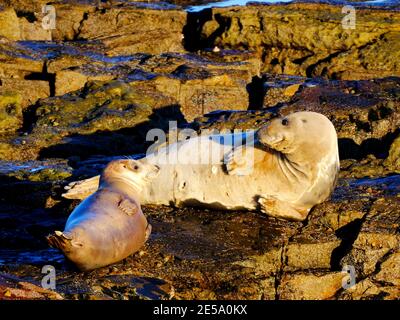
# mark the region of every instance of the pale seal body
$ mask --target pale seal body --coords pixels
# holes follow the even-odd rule
[[[143,161],[155,163],[161,168],[159,176],[143,188],[140,201],[144,204],[156,204],[182,206],[201,206],[229,210],[254,210],[258,209],[272,216],[295,220],[304,220],[312,207],[328,198],[333,190],[339,169],[339,161],[336,131],[329,119],[319,113],[309,112],[297,112],[286,117],[273,119],[268,124],[257,131],[254,145],[237,146],[232,151],[232,145],[224,143],[230,135],[212,136],[201,136],[169,145],[156,153],[146,156]],[[66,197],[75,198],[93,191],[96,187],[96,177],[72,186]],[[165,163],[165,154],[179,157],[180,161]],[[203,156],[217,160],[203,164],[199,164],[198,158]],[[185,164],[182,159],[195,160]]]
[[[122,260],[140,249],[150,235],[151,227],[144,216],[138,198],[142,188],[158,171],[158,167],[133,160],[116,160],[107,165],[101,176],[99,189],[75,208],[67,220],[64,232],[57,231],[47,238],[50,245],[61,250],[69,260],[73,262],[80,270],[85,271],[105,266]]]

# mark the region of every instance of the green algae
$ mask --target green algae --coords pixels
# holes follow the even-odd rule
[[[14,93],[0,93],[0,133],[2,133],[11,131],[15,131],[21,127],[22,123],[22,109],[21,104],[22,98],[20,94]]]

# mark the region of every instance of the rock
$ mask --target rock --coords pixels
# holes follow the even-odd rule
[[[361,227],[361,222],[371,210],[371,199],[377,196],[371,186],[375,189],[381,189],[380,185],[386,183],[383,181],[377,181],[375,185],[373,178],[357,185],[351,180],[340,180],[340,181],[330,200],[318,205],[313,208],[307,219],[307,223],[290,238],[283,251],[284,264],[282,271],[289,272],[307,270],[341,270],[340,262],[341,258],[348,253],[349,247],[354,241]]]
[[[15,131],[21,127],[22,123],[22,117],[21,96],[17,94],[0,94],[0,133],[10,132]]]
[[[275,277],[269,277],[265,279],[260,281],[261,288],[260,289],[260,299],[263,300],[274,300],[276,297],[276,293],[275,284],[276,280]]]
[[[67,70],[63,70],[56,73],[56,82],[55,80],[56,91],[55,92],[56,96],[61,96],[68,93],[79,90],[85,86],[89,81],[108,81],[113,79],[113,76],[101,75],[86,75],[80,72],[73,70],[69,69]]]
[[[228,299],[236,297],[257,299],[275,296],[274,282],[271,277],[266,276],[275,274],[280,269],[280,259],[279,248],[286,240],[288,236],[296,230],[297,223],[290,223],[286,226],[280,221],[263,217],[249,213],[244,214],[226,212],[222,213],[212,212],[212,216],[203,210],[183,209],[173,213],[159,215],[156,208],[145,208],[151,218],[155,233],[140,261],[133,260],[135,270],[150,270],[150,266],[156,262],[152,259],[157,256],[159,261],[165,257],[172,255],[174,259],[168,259],[169,262],[158,265],[154,276],[168,279],[174,285],[176,298],[207,298]],[[175,232],[174,228],[178,228],[181,232]],[[193,267],[188,269],[188,263]],[[188,290],[188,283],[192,289]],[[180,245],[174,247],[173,243]]]
[[[163,299],[167,299],[173,295],[173,287],[168,283],[160,279],[152,278],[126,276],[122,275],[111,275],[98,279],[102,293],[110,295],[113,299],[121,299],[133,298],[158,300]]]
[[[222,113],[213,113],[195,121],[194,127],[202,129],[232,130],[237,129],[258,128],[265,124],[270,117],[287,115],[293,112],[305,110],[317,112],[324,114],[332,121],[338,134],[340,154],[341,159],[360,159],[372,154],[381,159],[387,157],[390,145],[396,135],[400,122],[400,101],[397,96],[400,88],[400,78],[393,77],[382,79],[354,81],[321,81],[296,79],[295,81],[305,81],[299,87],[295,84],[296,92],[288,101],[283,97],[284,103],[279,102],[275,107],[254,111],[229,111]],[[280,79],[284,83],[288,76],[275,76],[274,79]],[[265,100],[269,99],[267,90]],[[283,96],[285,89],[280,89]],[[386,170],[380,165],[383,173]],[[280,98],[271,103],[275,104]],[[264,99],[262,93],[260,98]]]
[[[12,40],[37,40],[41,41],[52,40],[58,41],[71,40],[94,40],[99,41],[105,45],[109,55],[124,55],[139,52],[144,52],[156,54],[164,52],[183,52],[182,40],[183,38],[182,31],[186,21],[186,12],[173,5],[162,3],[148,5],[131,2],[127,2],[99,8],[93,3],[74,1],[68,3],[61,1],[55,1],[51,3],[56,12],[55,30],[45,30],[42,26],[42,19],[46,16],[42,12],[42,6],[48,2],[40,1],[30,6],[18,2],[15,7],[20,14],[19,18],[12,7],[3,10],[0,16],[1,35]],[[157,39],[157,45],[154,45],[154,39]]]
[[[226,60],[234,60],[226,63],[221,55],[217,55],[215,60],[203,58],[197,55],[167,54],[153,56],[138,54],[122,60],[108,60],[99,53],[94,54],[89,47],[78,48],[64,45],[25,44],[18,47],[25,55],[38,57],[43,61],[50,57],[43,72],[30,72],[12,69],[14,74],[4,81],[4,85],[24,94],[23,107],[35,103],[25,111],[25,128],[32,131],[27,137],[13,137],[3,140],[1,150],[4,159],[14,160],[23,159],[36,159],[42,149],[51,149],[55,144],[59,145],[50,153],[61,152],[71,153],[73,148],[84,149],[84,153],[102,154],[111,142],[111,137],[107,137],[108,142],[100,141],[94,142],[96,138],[87,135],[99,131],[119,131],[123,129],[132,129],[139,120],[135,117],[123,118],[123,114],[129,115],[124,108],[128,106],[128,102],[119,110],[112,111],[103,104],[111,100],[113,105],[120,104],[118,96],[115,100],[113,91],[105,89],[103,93],[94,93],[97,89],[90,83],[94,81],[104,88],[112,86],[115,78],[123,90],[133,91],[136,98],[130,97],[129,103],[134,104],[143,101],[149,107],[147,117],[154,112],[158,128],[168,126],[168,120],[189,121],[198,116],[217,109],[230,109],[234,104],[236,109],[247,109],[249,100],[246,84],[252,80],[252,72],[258,72],[249,62],[241,62],[235,61],[240,55],[236,53],[228,54]],[[110,146],[109,152],[134,152],[128,145],[128,137],[117,138],[125,146],[117,145]],[[70,59],[63,53],[75,51],[75,57],[82,56],[89,63],[79,65],[74,58]],[[48,77],[49,82],[38,80],[19,80],[15,77],[29,78],[32,73],[39,79]],[[52,88],[51,92],[32,90],[31,81],[35,88]],[[45,97],[50,94],[64,95],[38,101],[39,98]],[[102,113],[94,113],[96,109],[105,111]],[[122,99],[129,96],[122,92]],[[119,105],[111,108],[120,109]],[[143,153],[144,147],[138,151]]]
[[[24,94],[24,106],[35,103],[40,98],[54,95],[58,96],[79,90],[91,81],[108,81],[116,79],[122,80],[136,87],[140,87],[147,91],[154,90],[169,96],[177,104],[181,105],[181,111],[188,122],[203,114],[220,109],[228,109],[233,107],[239,110],[246,110],[249,105],[250,98],[247,86],[252,80],[253,76],[259,73],[259,67],[250,53],[225,52],[211,53],[205,58],[195,54],[185,54],[171,53],[156,55],[137,54],[124,57],[112,58],[106,56],[103,48],[96,48],[88,44],[69,44],[24,43],[4,46],[4,50],[7,54],[7,59],[3,65],[5,77],[4,86]],[[9,54],[9,49],[18,50],[18,58]],[[36,90],[31,90],[32,86],[36,86]],[[27,64],[34,60],[34,65]],[[21,59],[22,55],[27,58]]]
[[[55,41],[67,41],[76,40],[82,26],[82,22],[87,19],[88,15],[96,11],[96,7],[86,2],[77,1],[67,2],[63,2],[54,4],[53,6],[56,12],[56,29],[51,30],[52,39]]]
[[[43,0],[15,0],[10,8],[0,10],[0,196],[0,298],[79,299],[399,299],[399,288],[399,168],[400,80],[398,76],[398,12],[389,8],[357,8],[357,29],[343,31],[341,6],[317,3],[261,4],[230,8],[215,8],[196,13],[163,3],[132,3],[125,1],[97,5],[89,1],[51,1],[57,12],[56,29],[51,31],[41,28]],[[147,130],[154,128],[169,130],[168,120],[178,121],[180,128],[191,128],[203,133],[211,129],[222,131],[255,129],[267,124],[269,119],[300,110],[320,111],[331,119],[339,135],[341,169],[338,185],[330,200],[316,206],[303,223],[278,220],[255,212],[222,212],[196,208],[180,208],[149,206],[142,208],[154,228],[150,239],[140,252],[115,265],[99,269],[88,275],[77,272],[55,249],[49,249],[44,239],[47,234],[63,227],[69,214],[78,203],[63,199],[61,193],[68,182],[97,175],[108,162],[121,156],[143,153],[153,141],[146,141]],[[38,286],[42,278],[41,266],[52,264],[57,268],[57,293],[45,292]],[[345,266],[355,267],[356,285],[346,290],[342,287]]]
[[[56,93],[66,93],[84,86],[88,81],[97,80],[124,79],[133,86],[157,91],[170,97],[180,105],[180,109],[186,120],[190,121],[201,115],[218,109],[222,110],[233,108],[243,110],[247,109],[249,102],[249,97],[246,86],[251,80],[254,72],[258,71],[248,62],[222,62],[218,60],[206,59],[196,55],[165,54],[153,56],[138,56],[117,64],[101,63],[97,62],[56,72]]]
[[[68,166],[67,161],[55,160],[40,161],[22,162],[18,161],[8,162],[0,161],[0,188],[2,195],[2,200],[7,199],[7,203],[12,203],[15,205],[25,204],[31,206],[31,208],[40,207],[50,208],[59,204],[57,193],[60,189],[65,180],[72,176],[73,172],[72,168]],[[7,241],[7,232],[1,241],[9,242],[13,242],[13,236]],[[32,243],[44,241],[44,238],[34,239],[29,239]],[[31,229],[30,223],[28,223],[26,233]],[[53,223],[43,221],[44,225]],[[14,221],[19,221],[16,216]],[[3,217],[6,212],[2,211]],[[44,217],[38,217],[39,220]]]
[[[208,60],[214,62],[218,67],[218,63],[222,65],[225,63],[230,63],[231,67],[236,65],[236,68],[241,69],[248,70],[252,76],[260,77],[261,65],[257,52],[253,51],[243,50],[220,50],[216,52],[214,51],[203,51],[198,54],[202,57],[208,59],[202,61],[206,62]]]
[[[68,267],[63,259],[53,251],[46,249],[46,244],[38,240],[50,231],[63,226],[66,218],[76,204],[67,203],[59,198],[60,186],[66,162],[48,163],[41,161],[31,163],[29,169],[23,169],[30,163],[13,163],[2,174],[0,194],[8,199],[9,209],[2,207],[0,215],[0,240],[10,248],[15,248],[4,255],[0,249],[0,258],[6,266],[12,261],[21,264],[11,272],[19,277],[33,276],[38,279],[42,274],[37,268],[43,263],[55,264],[60,282],[56,290],[68,299],[129,299],[133,298],[220,299],[354,299],[374,297],[387,299],[396,297],[397,269],[397,250],[391,249],[377,260],[370,249],[370,241],[378,238],[398,229],[393,212],[398,204],[394,202],[398,183],[390,187],[390,178],[382,182],[370,180],[360,182],[342,180],[331,200],[316,207],[305,223],[283,221],[250,212],[222,212],[191,208],[176,209],[167,207],[147,206],[143,209],[153,227],[152,236],[141,252],[118,264],[97,270],[89,277],[76,272]],[[355,245],[361,250],[368,250],[362,262],[377,261],[375,271],[364,279],[357,273],[356,289],[342,289],[343,274],[337,260],[354,252]],[[75,163],[70,159],[69,164],[87,172],[103,165],[107,161],[93,159]],[[53,169],[60,174],[47,178],[45,170],[37,180],[35,167]],[[387,204],[381,206],[372,201],[376,197],[385,197]],[[31,254],[18,254],[19,250],[28,248]],[[31,260],[35,259],[34,266],[22,267]],[[370,185],[382,191],[379,195],[374,192]],[[13,207],[11,199],[18,196]],[[28,203],[28,208],[16,207]],[[39,206],[33,213],[32,205]],[[353,238],[369,239],[363,242]],[[36,226],[32,227],[32,214]],[[42,209],[46,202],[47,210]],[[15,231],[15,225],[21,227]]]
[[[26,112],[25,123],[27,133],[23,135],[3,137],[0,141],[0,152],[2,159],[15,160],[25,159],[33,160],[39,157],[67,157],[78,154],[83,157],[94,155],[126,155],[145,152],[152,141],[145,142],[147,130],[153,128],[168,129],[168,120],[174,120],[183,121],[182,116],[174,100],[156,91],[116,80],[109,82],[90,82],[82,89],[73,93],[41,100]]]
[[[72,168],[67,165],[66,161],[58,160],[47,160],[45,161],[17,162],[6,162],[2,161],[0,171],[2,178],[14,178],[19,181],[46,182],[58,181],[62,181],[68,178],[72,175]]]
[[[0,0],[0,4],[4,5],[5,6],[12,6],[16,11],[21,13],[26,12],[40,12],[41,8],[42,5],[47,3],[49,1],[45,0],[11,0],[13,1],[7,0]],[[51,2],[57,3],[55,2],[61,2],[64,0],[55,0]]]
[[[192,77],[194,78],[184,79],[189,75],[180,74],[180,79],[174,79],[163,77],[159,77],[153,80],[155,86],[160,92],[164,92],[175,98],[181,106],[181,111],[187,121],[191,121],[200,115],[216,110],[229,110],[233,105],[235,109],[246,109],[248,105],[247,93],[245,86],[246,82],[240,79],[247,76],[247,74],[242,75],[232,72],[217,72],[210,73],[204,78]],[[187,70],[188,74],[193,70]]]
[[[379,286],[373,281],[369,279],[365,279],[356,284],[355,286],[339,294],[338,297],[339,300],[397,300],[400,294],[400,290],[398,287],[388,286]]]
[[[157,96],[144,95],[123,82],[115,81],[108,83],[92,83],[74,94],[42,100],[38,105],[36,109],[31,133],[24,138],[28,143],[19,149],[32,149],[47,155],[57,153],[66,155],[71,153],[76,155],[77,150],[81,150],[81,155],[86,155],[92,152],[96,154],[125,153],[134,153],[138,146],[131,137],[117,133],[124,129],[130,129],[149,120],[149,116],[153,113],[152,107],[157,105]],[[111,132],[105,135],[104,132]]]
[[[400,172],[400,136],[398,136],[393,142],[390,147],[389,154],[387,158],[384,163],[385,167],[387,167],[392,170],[396,172]]]
[[[281,113],[286,114],[296,111],[302,110],[306,110],[318,112],[325,114],[334,124],[340,139],[351,139],[356,144],[363,148],[362,143],[367,140],[372,140],[368,143],[373,144],[373,139],[382,139],[387,135],[396,131],[400,121],[398,109],[400,105],[396,92],[400,89],[399,83],[400,78],[387,78],[378,80],[353,82],[349,81],[334,82],[336,81],[321,82],[320,84],[310,83],[306,84],[293,98],[294,102],[282,108]]]
[[[39,1],[30,4],[16,3],[14,7],[17,14],[10,8],[3,10],[3,16],[7,17],[3,30],[4,36],[14,40],[96,40],[105,46],[107,54],[114,56],[143,52],[155,54],[166,52],[185,52],[181,41],[185,41],[186,49],[193,51],[198,49],[219,48],[214,53],[235,49],[257,51],[258,64],[262,64],[262,71],[275,74],[288,74],[312,77],[323,76],[335,79],[363,79],[399,75],[397,50],[399,34],[396,30],[399,19],[397,11],[388,9],[382,10],[371,7],[357,8],[357,27],[353,30],[343,29],[342,22],[344,16],[339,5],[304,3],[266,5],[264,4],[223,8],[214,8],[197,13],[188,13],[177,6],[160,3],[145,4],[123,2],[99,8],[87,2],[77,1],[66,3],[59,1],[52,2],[57,14],[56,29],[49,31],[41,27],[42,14],[41,7],[45,2]],[[304,27],[308,28],[310,36],[304,36]],[[153,44],[157,37],[157,46]]]
[[[21,40],[21,36],[18,17],[17,16],[13,8],[4,8],[0,7],[0,36],[8,38],[10,40]]]
[[[44,62],[42,58],[36,56],[25,50],[25,48],[14,42],[7,42],[4,44],[0,43],[0,74],[3,81],[4,78],[11,79],[15,78],[20,79],[25,79],[28,77],[42,72],[44,67]]]
[[[0,300],[59,300],[63,300],[62,296],[56,292],[46,289],[44,289],[32,283],[19,281],[14,277],[4,274],[0,273]]]
[[[236,262],[237,265],[248,268],[253,269],[257,275],[267,275],[276,274],[283,267],[281,262],[282,258],[282,248],[276,248],[270,250],[263,254],[259,255],[254,255],[243,261]]]
[[[324,300],[332,298],[342,287],[342,282],[345,274],[338,272],[332,272],[334,273],[318,274],[285,274],[281,280],[278,290],[279,298],[283,300]]]
[[[21,40],[30,41],[51,41],[52,39],[52,34],[51,30],[47,30],[43,28],[42,23],[42,22],[38,20],[35,16],[35,20],[31,22],[26,18],[22,16],[19,20],[19,23],[21,31]],[[42,11],[37,11],[40,12]]]
[[[50,96],[50,86],[48,81],[38,80],[33,80],[11,79],[2,79],[3,84],[0,88],[0,92],[12,92],[17,95],[20,95],[21,99],[21,107],[24,111],[28,106],[35,104],[39,99],[46,98]]]
[[[152,111],[145,98],[136,92],[129,86],[121,82],[115,81],[104,85],[100,82],[98,86],[94,83],[78,94],[66,96],[63,98],[52,98],[42,101],[36,110],[36,115],[39,119],[35,122],[34,131],[47,130],[54,131],[63,136],[73,133],[90,134],[99,130],[115,131],[124,128],[128,128],[146,120]]]
[[[400,203],[400,199],[395,196],[390,197],[380,198],[374,202],[369,212],[365,217],[360,230],[355,240],[349,253],[342,259],[341,264],[345,264],[354,266],[356,270],[358,278],[366,277],[376,272],[381,259],[387,254],[393,250],[398,250],[400,244],[399,223],[399,212],[397,209]]]
[[[75,155],[86,155],[92,152],[96,154],[125,153],[133,153],[137,145],[129,135],[124,136],[118,132],[124,129],[132,129],[137,125],[148,121],[150,116],[153,112],[152,108],[158,104],[157,96],[144,95],[139,91],[122,82],[115,81],[108,83],[91,83],[77,93],[61,97],[57,97],[41,100],[31,112],[30,117],[26,117],[26,126],[31,127],[29,134],[8,139],[3,142],[3,146],[0,150],[3,159],[15,160],[28,159],[36,159],[40,153],[44,155],[49,153],[56,156]]]
[[[112,7],[104,12],[100,11],[90,12],[85,19],[82,20],[77,37],[79,39],[99,39],[104,43],[107,48],[107,53],[111,55],[124,55],[138,52],[158,54],[164,52],[183,52],[182,39],[182,31],[186,21],[186,13],[171,6],[153,5],[148,7],[137,5],[131,3],[121,7]],[[157,45],[154,45],[154,39],[157,39]]]
[[[385,260],[381,263],[379,268],[380,270],[374,277],[374,279],[382,283],[387,283],[395,286],[400,287],[400,252],[396,251],[388,256]]]
[[[374,177],[380,177],[388,175],[397,172],[389,167],[389,168],[383,165],[385,159],[377,159],[372,155],[368,155],[367,157],[361,160],[351,159],[347,159],[342,161],[341,167],[346,168],[340,174],[341,177],[353,178]]]
[[[285,253],[286,261],[285,271],[286,270],[290,271],[295,270],[320,269],[330,269],[333,251],[340,245],[341,241],[335,237],[330,240],[324,239],[319,244],[315,238],[315,243],[308,243],[297,238],[297,242],[292,242],[288,245]],[[320,236],[324,234],[316,230],[315,232]],[[301,234],[298,238],[303,237]]]
[[[267,109],[265,110],[261,110],[253,111],[255,110],[243,111],[230,110],[222,111],[215,111],[195,119],[192,124],[194,128],[198,129],[199,131],[216,130],[219,132],[236,130],[250,130],[257,129],[269,122],[267,121],[278,115],[278,109]]]
[[[312,77],[321,76],[338,79],[366,79],[400,74],[400,69],[395,61],[399,61],[399,33],[396,28],[400,20],[398,12],[394,10],[379,10],[372,8],[357,8],[356,28],[350,31],[342,26],[342,21],[345,16],[342,12],[342,5],[336,5],[316,3],[293,3],[284,5],[276,4],[255,4],[237,7],[215,8],[206,11],[193,14],[193,25],[188,25],[186,34],[196,38],[187,43],[187,47],[192,50],[217,47],[224,49],[242,49],[259,51],[262,62],[262,71],[275,74],[286,74]],[[307,29],[307,34],[303,33]]]
[[[324,75],[330,78],[349,79],[372,79],[378,77],[398,76],[400,71],[398,67],[392,59],[399,59],[399,46],[400,34],[397,32],[390,32],[391,27],[387,26],[387,30],[376,39],[372,40],[364,46],[360,46],[347,52],[342,52],[328,62],[324,62],[319,61],[317,66],[311,73],[315,75]]]
[[[37,56],[34,52],[28,51],[22,46],[16,43],[11,43],[7,42],[3,44],[0,43],[0,94],[5,93],[9,94],[9,93],[21,96],[21,105],[22,109],[26,109],[30,105],[36,103],[39,99],[48,97],[51,93],[51,87],[52,75],[47,73],[45,67],[45,58],[41,56]]]
[[[274,107],[279,104],[283,104],[288,102],[292,99],[295,94],[299,89],[301,85],[305,83],[306,78],[282,75],[278,76],[263,75],[261,80],[263,87],[265,91],[265,95],[258,107],[263,108]],[[256,105],[253,107],[257,107]]]

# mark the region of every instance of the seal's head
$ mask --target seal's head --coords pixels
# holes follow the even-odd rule
[[[141,190],[142,186],[150,181],[158,175],[160,168],[157,166],[150,163],[144,159],[137,160],[129,159],[124,159],[122,160],[115,160],[110,162],[103,171],[100,178],[100,186],[109,185],[116,182],[124,182],[134,187],[138,190]]]
[[[324,156],[327,152],[337,152],[337,138],[335,128],[328,118],[321,114],[314,112],[303,111],[290,114],[287,116],[273,119],[270,123],[258,130],[257,135],[259,141],[265,145],[284,154],[290,155],[291,154],[311,154]]]

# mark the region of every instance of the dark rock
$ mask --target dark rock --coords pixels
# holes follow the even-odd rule
[[[399,213],[398,209],[400,199],[396,196],[391,197],[378,198],[373,204],[369,212],[365,217],[358,235],[353,244],[350,252],[342,260],[342,265],[346,264],[353,265],[356,269],[358,277],[362,279],[377,272],[377,267],[382,261],[388,253],[398,250],[400,245],[399,222]]]

